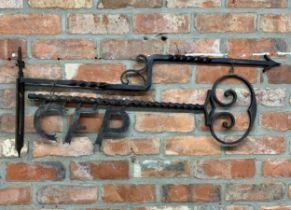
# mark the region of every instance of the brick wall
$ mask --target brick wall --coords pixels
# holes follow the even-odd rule
[[[290,156],[291,124],[290,88],[291,80],[291,0],[98,0],[1,0],[0,5],[0,191],[0,209],[77,209],[178,210],[222,209],[226,210],[281,209],[291,209],[291,160]],[[82,117],[81,123],[87,125],[85,130],[77,132],[71,145],[40,139],[33,127],[33,112],[38,107],[26,99],[26,142],[21,158],[17,158],[14,148],[15,90],[16,69],[13,55],[19,45],[23,48],[27,65],[25,75],[30,77],[56,79],[79,79],[91,81],[118,82],[120,74],[126,69],[137,66],[133,59],[139,54],[167,53],[176,54],[196,53],[223,54],[233,57],[261,59],[260,55],[268,53],[283,65],[263,75],[261,69],[236,67],[234,71],[248,79],[255,86],[259,107],[254,129],[249,137],[240,145],[232,149],[222,148],[213,140],[200,115],[174,113],[142,113],[130,112],[131,128],[124,138],[116,140],[109,139],[104,142],[100,151],[95,151],[92,143],[101,124],[103,113]],[[178,102],[203,103],[206,91],[218,77],[227,73],[230,69],[224,66],[198,66],[160,64],[154,67],[153,77],[154,85],[150,91],[143,93],[119,93],[116,97]],[[66,120],[50,116],[42,122],[46,130],[61,133],[66,127]],[[234,130],[246,129],[246,117],[237,107],[235,114],[238,123]],[[238,88],[240,98],[245,101],[247,96],[243,90]],[[94,92],[83,92],[73,94],[95,96]],[[116,119],[113,124],[121,123]]]

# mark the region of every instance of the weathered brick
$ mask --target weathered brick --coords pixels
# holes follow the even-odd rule
[[[162,6],[162,1],[160,0],[117,0],[119,1],[113,0],[100,0],[98,4],[98,8],[111,9],[109,8],[115,9],[128,7],[143,8],[158,8]]]
[[[11,0],[7,1],[1,1],[0,4],[0,8],[23,8],[23,0]]]
[[[273,183],[271,182],[269,183],[246,184],[227,184],[225,190],[225,199],[228,201],[260,201],[277,200],[282,199],[284,195],[284,187],[282,183]]]
[[[60,65],[54,64],[27,64],[25,69],[24,70],[24,75],[25,77],[36,78],[57,79],[61,79],[61,69]],[[0,82],[4,84],[11,83],[15,83],[17,78],[18,72],[18,70],[15,64],[9,63],[8,64],[0,65]]]
[[[291,205],[285,205],[281,204],[283,205],[269,206],[262,206],[261,205],[260,210],[289,210],[291,209]]]
[[[223,127],[223,123],[224,121],[229,122],[229,119],[226,117],[222,117],[213,122],[213,127],[215,131],[231,131],[229,130],[237,131],[246,130],[249,126],[249,117],[247,112],[240,112],[236,113],[234,112],[232,113],[235,119],[235,124],[231,129],[227,129]],[[205,117],[203,116],[201,116],[200,125],[200,130],[205,131],[209,131],[209,127],[205,125]]]
[[[230,67],[224,66],[219,66],[201,65],[197,65],[196,70],[196,83],[213,83],[219,78],[228,73],[230,73],[231,69]],[[243,77],[249,81],[251,83],[256,83],[257,79],[257,72],[255,67],[247,67],[249,68],[243,67],[235,67],[234,69],[234,73],[239,75]],[[229,79],[231,80],[226,80],[225,82],[233,84],[237,84],[238,82],[239,81],[235,80]]]
[[[70,144],[65,144],[61,141],[56,141],[40,140],[34,141],[32,155],[33,153],[33,157],[57,156],[78,156],[89,155],[93,154],[94,146],[93,147],[93,142],[87,137],[79,137],[77,138],[73,138]]]
[[[280,8],[287,7],[288,3],[287,0],[227,0],[226,4],[228,8],[229,7],[246,8]]]
[[[107,185],[103,185],[103,194],[102,198],[104,202],[109,203],[119,203],[138,202],[151,202],[155,201],[156,197],[155,192],[155,187],[154,185],[146,184],[105,184]]]
[[[214,155],[222,153],[219,146],[212,137],[204,137],[184,136],[179,136],[175,137],[170,137],[166,138],[165,145],[165,153],[168,155]]]
[[[84,180],[105,179],[125,179],[129,178],[129,165],[128,161],[120,160],[116,160],[118,161],[86,161],[81,162],[71,161],[70,166],[70,178],[74,180]]]
[[[55,14],[2,14],[0,17],[0,33],[3,34],[28,34],[26,35],[33,34],[56,34],[60,33],[61,29],[61,17]]]
[[[281,107],[285,106],[286,93],[286,89],[284,88],[271,88],[267,87],[269,88],[260,89],[256,89],[255,92],[258,103],[265,106],[274,107]]]
[[[160,146],[160,142],[158,138],[126,138],[122,139],[106,139],[106,140],[102,142],[102,146],[103,152],[107,155],[114,155],[112,156],[119,155],[129,155],[133,153],[134,154],[140,155],[153,154],[158,154],[159,152]]]
[[[0,190],[0,205],[24,205],[31,204],[32,200],[32,191],[31,187],[27,186],[18,186],[20,187],[14,186],[9,186],[7,187],[1,187]]]
[[[287,112],[262,112],[260,116],[260,125],[264,128],[280,131],[287,131],[291,129],[291,113]]]
[[[182,54],[201,53],[220,53],[220,40],[218,39],[194,39],[196,40],[190,39],[169,39],[167,42],[168,46],[167,53],[172,54]]]
[[[254,210],[254,208],[252,206],[248,205],[233,205],[229,206],[226,206],[222,209],[225,210]]]
[[[163,132],[167,131],[174,132],[189,132],[193,130],[195,126],[194,117],[192,114],[178,113],[138,113],[136,116],[136,121],[135,128],[137,131],[144,132]]]
[[[291,84],[291,65],[280,65],[280,66],[273,68],[272,71],[267,71],[266,76],[267,74],[268,79],[268,83],[273,84]]]
[[[129,21],[127,15],[113,14],[108,15],[98,14],[70,14],[68,17],[68,30],[70,33],[87,34],[124,34],[129,32]]]
[[[188,15],[183,14],[165,13],[150,13],[152,14],[146,13],[148,14],[138,14],[134,15],[133,20],[133,31],[136,33],[144,33],[148,34],[153,33],[185,33],[190,32],[190,27],[189,22],[190,16]]]
[[[136,208],[132,208],[132,210],[190,210],[190,207],[186,206],[170,206],[166,205],[168,206],[158,206],[144,207]]]
[[[66,64],[65,69],[65,78],[69,80],[80,80],[96,82],[97,82],[120,83],[120,76],[123,72],[125,68],[123,64]]]
[[[289,159],[267,159],[269,160],[264,160],[262,163],[262,174],[263,176],[280,177],[291,177],[291,167],[290,169],[291,164],[291,160]]]
[[[145,160],[135,163],[134,168],[134,177],[186,177],[191,175],[191,168],[190,163],[189,161],[181,160],[168,161],[156,160]]]
[[[37,40],[32,41],[32,53],[34,57],[42,59],[82,59],[80,58],[87,59],[94,59],[96,56],[96,42],[92,40],[76,39],[41,39]]]
[[[220,7],[221,5],[221,0],[199,0],[201,1],[193,0],[186,0],[188,1],[182,0],[167,0],[167,7],[172,8],[190,8],[194,7],[203,8]]]
[[[171,184],[167,185],[163,185],[162,188],[162,196],[163,194],[162,200],[165,202],[215,202],[220,201],[221,197],[220,192],[221,194],[221,190],[219,185],[209,184],[192,184],[188,185],[184,184]]]
[[[161,92],[161,100],[165,102],[182,103],[197,104],[195,103],[202,104],[205,102],[205,101],[207,93],[207,89],[199,89],[187,88],[183,88],[181,89],[166,89]]]
[[[195,161],[195,163],[194,176],[198,178],[206,178],[204,179],[212,178],[216,179],[223,178],[249,178],[254,176],[255,174],[255,160],[253,159],[226,159],[228,160],[220,159],[212,159],[210,160],[201,160]]]
[[[267,53],[271,56],[276,56],[278,51],[279,52],[286,52],[287,50],[287,43],[285,39],[229,39],[227,42],[228,51],[228,55],[231,57],[251,57],[256,56],[254,57],[260,56]]]
[[[40,162],[36,162],[28,163],[23,162],[11,163],[6,163],[6,174],[5,176],[7,181],[41,181],[48,180],[59,181],[64,179],[65,177],[65,170],[64,166],[61,162],[55,161],[44,161]]]
[[[265,32],[277,32],[284,33],[291,32],[291,14],[286,13],[284,14],[262,14],[260,20],[260,29]]]
[[[44,118],[41,121],[42,128],[47,132],[49,133],[58,132],[60,131],[62,127],[62,123],[59,118],[60,117],[54,116],[48,116]],[[0,131],[15,133],[15,114],[9,113],[5,113],[1,115],[0,116]],[[26,114],[25,117],[25,127],[24,125],[25,132],[35,132],[35,130],[33,122],[33,115],[31,114]]]
[[[227,148],[226,149],[226,154],[271,154],[269,155],[276,154],[280,154],[284,152],[285,150],[285,138],[281,136],[252,136],[247,136],[249,137],[245,138],[243,142],[235,147]]]
[[[28,0],[28,4],[33,8],[60,8],[69,9],[86,8],[91,8],[92,6],[92,0],[53,0]]]
[[[16,90],[13,88],[7,88],[5,89],[1,89],[0,92],[0,108],[10,108],[15,107],[16,101]]]
[[[268,87],[266,88],[255,88],[255,94],[257,99],[257,103],[264,106],[271,107],[281,107],[285,106],[286,102],[286,89],[284,88],[273,88]],[[240,106],[246,106],[250,104],[250,91],[244,88],[232,88],[236,91],[238,98],[238,99],[236,104]],[[218,97],[222,99],[223,99],[221,93],[223,92],[219,92],[219,89],[218,92]]]
[[[13,54],[14,55],[17,55],[18,48],[21,47],[22,49],[23,57],[26,57],[26,50],[27,44],[26,40],[22,39],[0,39],[0,59],[8,59],[8,60],[12,59]]]
[[[134,59],[140,54],[148,55],[153,54],[157,54],[162,53],[163,47],[163,43],[161,40],[153,39],[149,40],[127,39],[129,40],[123,39],[111,39],[107,40],[102,40],[101,43],[101,58],[106,59],[116,59],[120,60],[125,59]]]
[[[39,190],[37,194],[37,199],[40,204],[86,204],[95,203],[97,199],[97,187],[93,186],[88,186],[66,185],[50,185],[48,186],[42,186]]]
[[[160,84],[179,83],[186,83],[190,81],[192,73],[190,65],[178,64],[156,64],[153,66],[152,75],[152,82],[155,84]],[[137,83],[142,80],[141,79],[137,77],[132,77],[132,81]],[[142,68],[142,65],[135,65],[134,64],[133,69],[138,69]]]
[[[15,148],[15,139],[11,139],[2,137],[0,140],[0,157],[18,157],[18,154]],[[24,141],[24,145],[21,151],[21,156],[25,155],[27,153],[28,149],[27,145],[27,141]]]
[[[234,32],[245,33],[254,32],[256,29],[256,16],[255,14],[247,13],[212,13],[206,14],[202,13],[204,14],[197,14],[195,18],[195,26],[196,30],[203,32]]]

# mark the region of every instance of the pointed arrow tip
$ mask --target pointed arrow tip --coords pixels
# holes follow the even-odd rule
[[[281,64],[277,62],[276,62],[269,57],[268,55],[264,55],[265,60],[269,63],[268,64],[265,68],[264,66],[263,72],[267,72],[266,71],[271,69],[272,68],[276,66],[278,66]]]

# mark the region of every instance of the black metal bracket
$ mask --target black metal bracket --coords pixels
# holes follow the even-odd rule
[[[205,116],[205,125],[209,127],[212,135],[217,141],[226,146],[238,144],[241,141],[248,135],[252,128],[255,120],[257,107],[255,94],[251,84],[246,80],[240,76],[234,74],[230,74],[222,77],[215,82],[212,89],[208,90],[207,99],[203,105],[195,104],[185,104],[128,100],[122,100],[95,98],[33,94],[29,94],[28,98],[32,100],[40,100],[42,104],[35,113],[34,124],[37,132],[42,136],[51,140],[55,140],[55,135],[46,133],[40,126],[40,121],[41,117],[50,113],[61,115],[65,115],[65,107],[54,103],[56,102],[71,103],[77,103],[77,107],[71,124],[67,132],[65,139],[65,143],[70,143],[72,138],[73,132],[79,126],[78,123],[79,118],[82,113],[94,113],[98,108],[102,107],[106,109],[105,116],[96,143],[100,145],[104,137],[111,133],[121,133],[126,131],[129,126],[129,119],[128,114],[123,110],[129,110],[132,108],[149,109],[152,111],[178,111],[194,113],[203,113]],[[153,55],[147,56],[141,55],[137,57],[137,61],[143,63],[144,67],[138,70],[126,70],[121,76],[121,84],[114,84],[98,82],[92,82],[72,80],[51,80],[45,79],[25,78],[23,74],[23,70],[25,66],[22,56],[21,48],[19,48],[18,53],[17,65],[19,69],[18,76],[16,83],[17,87],[16,122],[16,146],[19,156],[24,143],[24,98],[26,86],[55,87],[69,87],[109,90],[144,91],[149,89],[152,84],[152,70],[154,63],[159,62],[198,64],[207,64],[212,65],[216,64],[234,66],[234,65],[253,66],[263,67],[263,72],[281,64],[271,60],[268,56],[264,56],[265,60],[254,60],[223,58],[215,58],[196,56],[172,55]],[[243,135],[239,138],[230,142],[218,137],[214,129],[214,123],[218,118],[226,117],[229,121],[224,121],[222,125],[225,129],[231,129],[235,124],[235,118],[230,112],[215,112],[217,106],[228,108],[237,102],[237,96],[234,90],[230,89],[225,91],[224,96],[232,100],[227,103],[223,102],[218,99],[216,92],[218,85],[228,79],[238,79],[249,89],[251,101],[247,111],[249,119],[249,126]],[[110,119],[113,115],[117,115],[122,119],[123,123],[120,128],[110,128],[109,123]],[[130,76],[136,76],[142,79],[143,85],[130,84]],[[81,104],[88,104],[92,104],[92,108],[84,108]]]

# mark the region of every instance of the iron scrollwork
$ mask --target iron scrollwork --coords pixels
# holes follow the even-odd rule
[[[28,98],[32,100],[40,101],[41,105],[35,113],[34,120],[34,125],[38,134],[50,140],[57,140],[54,134],[47,133],[42,129],[40,121],[43,116],[50,114],[61,115],[66,115],[66,103],[72,103],[76,104],[75,112],[71,123],[66,133],[64,143],[71,143],[73,132],[80,126],[78,122],[81,115],[87,113],[96,113],[98,109],[105,109],[105,114],[101,128],[94,143],[101,145],[103,138],[109,137],[113,134],[119,134],[124,132],[130,127],[130,119],[126,110],[133,110],[137,111],[141,110],[169,112],[183,112],[199,114],[204,114],[205,120],[205,125],[209,128],[212,135],[217,141],[223,145],[228,146],[235,145],[243,140],[250,132],[254,124],[257,110],[257,106],[255,94],[251,84],[247,80],[240,76],[235,74],[228,74],[218,79],[214,84],[212,89],[208,90],[206,99],[204,104],[171,103],[151,101],[110,99],[57,95],[51,94],[45,95],[32,93],[28,94]],[[19,47],[17,65],[19,69],[17,83],[16,130],[16,148],[19,155],[23,146],[24,136],[24,98],[26,86],[57,87],[71,87],[95,89],[110,90],[143,91],[148,90],[152,84],[152,69],[155,62],[186,63],[193,64],[193,63],[229,65],[257,66],[262,67],[264,71],[280,64],[265,56],[265,60],[252,60],[225,58],[215,58],[196,56],[172,55],[153,55],[147,56],[141,55],[137,57],[137,61],[144,64],[144,67],[138,70],[131,69],[124,72],[121,76],[121,84],[116,84],[71,80],[54,80],[30,78],[26,78],[22,75],[25,64],[22,58],[21,50]],[[236,79],[243,83],[249,91],[250,95],[250,103],[247,110],[249,121],[248,129],[237,139],[232,141],[228,141],[218,136],[215,130],[214,125],[219,119],[223,118],[222,127],[227,130],[233,128],[235,124],[235,118],[232,113],[225,111],[216,112],[218,107],[226,109],[234,105],[238,98],[236,93],[233,89],[229,89],[224,92],[224,97],[231,100],[228,102],[224,102],[217,96],[217,87],[227,79]],[[109,125],[111,118],[115,115],[122,119],[122,125],[118,128],[111,128]],[[131,76],[136,76],[142,80],[143,84],[132,84],[130,80]],[[82,105],[90,103],[91,107]]]

